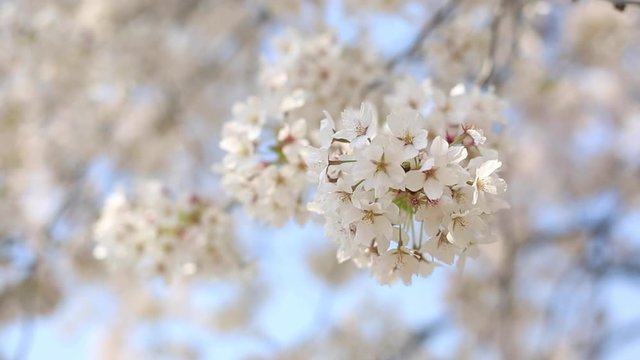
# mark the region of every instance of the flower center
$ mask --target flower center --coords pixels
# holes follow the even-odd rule
[[[411,134],[407,132],[402,139],[403,140],[405,144],[413,144],[414,140],[414,136]]]
[[[485,191],[486,189],[487,183],[485,179],[478,179],[477,182],[477,188],[481,191]]]
[[[433,168],[428,170],[423,171],[424,176],[427,178],[436,178],[436,169]]]
[[[284,178],[281,174],[278,174],[275,179],[275,182],[276,186],[282,186],[286,185],[287,180],[286,180],[285,176]]]
[[[340,192],[337,192],[339,200],[345,203],[347,203],[351,201],[351,194],[347,192],[343,191],[338,191]]]
[[[386,171],[388,163],[385,162],[383,157],[380,161],[372,161],[372,162],[376,167],[376,173],[381,172],[382,172],[386,173]]]
[[[460,227],[465,228],[467,225],[467,221],[462,217],[458,217],[454,219],[453,220],[453,226],[456,227]]]
[[[360,124],[359,124],[355,127],[355,131],[358,136],[362,136],[366,135],[368,128],[369,127],[365,127]]]
[[[362,221],[367,222],[373,225],[375,214],[372,210],[365,210],[364,212],[363,210]]]
[[[452,193],[453,197],[456,202],[461,202],[465,200],[467,196],[462,191],[458,190],[453,190]]]

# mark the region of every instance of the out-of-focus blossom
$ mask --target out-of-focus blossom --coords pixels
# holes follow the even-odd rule
[[[187,196],[182,199],[175,199],[168,189],[157,183],[149,183],[141,188],[135,199],[129,200],[122,191],[115,192],[107,200],[100,219],[95,226],[94,233],[96,244],[93,253],[96,258],[108,261],[108,265],[117,268],[121,266],[152,276],[160,276],[168,279],[192,276],[196,274],[203,276],[224,277],[238,272],[243,266],[242,254],[234,240],[232,221],[223,207],[195,195]]]

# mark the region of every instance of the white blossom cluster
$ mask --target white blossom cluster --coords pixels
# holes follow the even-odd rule
[[[367,94],[372,97],[369,87],[376,81],[381,81],[385,73],[384,65],[379,56],[365,46],[349,47],[341,44],[333,33],[324,33],[309,37],[291,29],[283,35],[275,39],[274,45],[277,50],[277,61],[271,64],[265,63],[260,76],[262,88],[267,97],[282,94],[289,95],[294,93],[304,101],[304,105],[291,110],[294,118],[303,118],[308,121],[310,130],[315,130],[316,134],[311,134],[313,140],[317,140],[317,133],[322,115],[322,111],[338,112],[347,107],[358,105]]]
[[[387,99],[392,109],[384,124],[379,119],[375,108],[370,103],[363,103],[360,109],[346,109],[342,114],[339,129],[328,112],[322,123],[320,147],[310,149],[307,159],[310,171],[319,180],[318,191],[310,209],[324,216],[327,235],[339,244],[338,257],[341,262],[352,258],[360,267],[370,267],[372,273],[380,283],[389,284],[400,278],[406,284],[410,284],[413,275],[428,276],[437,264],[452,264],[457,260],[462,267],[465,256],[476,254],[476,245],[492,241],[492,235],[488,223],[493,213],[508,206],[501,196],[506,190],[506,183],[496,174],[503,164],[497,159],[497,152],[489,147],[484,135],[485,129],[500,118],[495,97],[478,91],[465,92],[458,87],[451,96],[436,89],[425,90],[413,83],[404,81],[394,95]]]
[[[167,188],[158,183],[152,182],[144,185],[135,200],[128,199],[122,191],[116,191],[109,196],[94,229],[95,244],[94,253],[95,258],[108,260],[109,265],[116,267],[133,268],[151,277],[158,276],[168,279],[204,273],[210,276],[222,276],[230,274],[242,266],[242,262],[232,234],[233,225],[230,217],[223,208],[201,197],[194,195],[176,199]]]
[[[464,133],[470,136],[464,139],[466,145],[470,145],[469,141],[473,140],[475,144],[480,146],[466,147],[475,153],[483,150],[483,154],[491,151],[491,157],[498,158],[494,150],[505,132],[503,128],[506,123],[506,119],[503,114],[507,104],[491,91],[483,91],[477,87],[467,88],[461,84],[455,86],[447,93],[442,89],[433,85],[429,79],[419,83],[414,77],[404,77],[397,80],[394,91],[385,97],[385,103],[391,112],[409,109],[415,110],[426,119],[426,128],[433,137],[437,134],[443,136],[449,143]],[[485,133],[490,134],[489,138],[485,137]]]
[[[220,146],[227,153],[220,167],[223,186],[234,198],[240,202],[252,217],[273,226],[281,226],[294,217],[299,222],[304,221],[309,213],[306,209],[307,198],[306,165],[302,156],[308,145],[318,143],[318,131],[323,110],[338,111],[348,106],[360,103],[366,95],[368,86],[380,76],[382,66],[363,50],[342,46],[331,33],[308,38],[291,31],[276,41],[279,56],[274,64],[265,64],[260,75],[260,95],[250,97],[245,101],[234,104],[232,111],[233,118],[224,125]]]
[[[234,198],[240,202],[251,216],[271,225],[280,226],[292,217],[301,222],[306,218],[305,201],[306,167],[301,157],[301,151],[308,143],[306,122],[302,119],[292,122],[285,118],[279,118],[273,126],[264,126],[272,118],[259,98],[250,98],[244,103],[237,103],[233,108],[234,120],[224,125],[221,147],[228,152],[223,160],[222,169],[222,185]],[[268,132],[272,129],[278,133],[274,136]]]

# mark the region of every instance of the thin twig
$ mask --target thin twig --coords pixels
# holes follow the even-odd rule
[[[26,281],[33,281],[33,293],[25,298],[20,299],[20,305],[22,309],[21,334],[15,350],[13,359],[18,360],[22,360],[27,359],[34,338],[35,330],[35,314],[38,310],[39,272],[39,262],[37,258],[29,269],[29,273]]]
[[[496,63],[497,61],[496,56],[498,45],[500,26],[509,0],[502,0],[499,4],[497,9],[492,19],[490,27],[490,40],[488,54],[482,66],[477,82],[481,88],[486,88],[492,81],[496,72]]]
[[[621,349],[624,346],[640,338],[640,319],[635,320],[616,328],[607,331],[595,345],[592,350],[590,357],[595,358],[599,358],[600,355],[606,353],[611,356],[611,352]]]
[[[34,337],[35,330],[34,317],[33,315],[29,313],[29,310],[25,309],[22,319],[21,324],[21,335],[14,354],[14,360],[20,360],[27,359]]]
[[[605,0],[608,2],[612,3],[612,4],[616,9],[620,11],[624,11],[628,5],[636,6],[640,6],[640,0]]]
[[[447,326],[445,318],[439,318],[426,324],[411,335],[404,345],[400,348],[399,352],[389,357],[390,360],[411,358],[411,355],[414,354],[425,341],[435,336],[436,334]]]
[[[403,51],[389,59],[385,66],[387,71],[391,71],[402,62],[417,55],[422,48],[424,42],[431,33],[446,20],[451,16],[456,8],[460,4],[461,0],[452,0],[436,11],[434,15],[425,22],[414,39],[409,47]],[[378,78],[367,85],[362,91],[361,97],[364,98],[372,91],[385,84],[384,79]]]
[[[410,47],[390,59],[386,66],[390,70],[396,67],[398,63],[409,58],[413,57],[419,53],[425,40],[433,30],[434,30],[446,20],[448,19],[460,2],[454,0],[449,2],[441,8],[426,22],[424,24],[412,42]]]

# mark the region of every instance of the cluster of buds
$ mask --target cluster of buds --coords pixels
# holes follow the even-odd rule
[[[243,264],[232,233],[232,221],[224,208],[195,195],[191,195],[176,199],[168,189],[157,183],[148,183],[142,187],[135,200],[128,199],[122,191],[116,191],[108,197],[100,218],[95,225],[94,232],[95,241],[94,256],[99,259],[109,260],[108,264],[116,268],[135,269],[150,277],[160,276],[166,279],[178,278],[202,273],[208,276],[221,277],[232,274],[241,268]]]
[[[339,244],[338,257],[341,262],[352,258],[360,267],[368,267],[380,283],[389,284],[398,279],[410,285],[413,275],[428,276],[438,264],[464,264],[465,257],[476,253],[478,244],[489,242],[493,239],[489,222],[495,212],[508,206],[501,196],[506,190],[506,183],[496,174],[502,164],[497,158],[498,152],[488,146],[483,129],[469,120],[477,118],[482,126],[487,116],[497,120],[499,113],[488,114],[487,107],[477,108],[473,105],[487,103],[472,100],[484,96],[478,92],[467,93],[459,89],[447,96],[435,89],[407,91],[406,84],[396,94],[387,99],[393,109],[384,123],[379,120],[376,109],[370,103],[363,103],[360,109],[347,109],[342,114],[339,129],[328,112],[322,122],[320,147],[310,148],[306,158],[309,169],[318,181],[316,198],[309,208],[325,217],[327,235]]]

